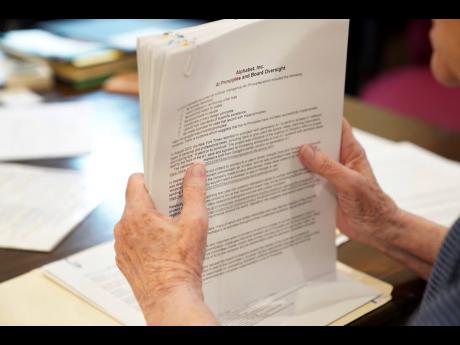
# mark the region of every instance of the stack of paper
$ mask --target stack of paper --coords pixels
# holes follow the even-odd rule
[[[209,212],[209,231],[207,251],[203,266],[203,291],[211,310],[218,315],[234,310],[239,310],[249,303],[335,272],[336,250],[335,243],[335,196],[330,185],[307,171],[297,158],[298,147],[306,142],[313,143],[335,159],[339,155],[348,32],[348,20],[258,20],[239,19],[219,21],[155,36],[141,37],[138,42],[138,55],[141,119],[144,155],[145,184],[159,211],[174,217],[182,208],[181,186],[186,167],[198,159],[205,161],[208,171],[207,207]]]
[[[101,200],[101,195],[96,185],[80,174],[73,171],[57,169],[32,167],[14,164],[0,164],[0,247],[38,251],[50,251],[80,222],[96,207]]]
[[[4,161],[67,157],[88,153],[91,148],[91,132],[90,119],[91,107],[88,103],[80,102],[66,102],[64,103],[39,103],[32,105],[11,106],[0,108],[0,161]]]

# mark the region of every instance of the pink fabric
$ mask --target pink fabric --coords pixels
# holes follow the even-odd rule
[[[441,85],[434,79],[428,66],[410,66],[384,73],[380,76],[372,81],[363,88],[360,94],[360,98],[365,101],[388,109],[397,111],[408,116],[419,118],[442,127],[460,132],[460,88],[449,88]]]

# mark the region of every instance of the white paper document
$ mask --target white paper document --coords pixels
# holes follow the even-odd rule
[[[180,212],[182,205],[181,189],[185,169],[196,159],[204,160],[207,167],[207,206],[209,214],[208,244],[204,263],[203,280],[204,295],[212,311],[218,316],[230,310],[239,310],[249,303],[334,272],[336,261],[335,232],[335,197],[333,188],[324,180],[308,172],[301,164],[297,156],[300,145],[313,144],[332,157],[338,159],[343,108],[345,71],[348,31],[348,20],[223,20],[158,36],[141,38],[138,43],[138,52],[145,175],[146,185],[159,210],[172,216]]]
[[[450,228],[460,215],[460,163],[454,162],[433,154],[412,144],[403,142],[396,149],[384,155],[378,156],[368,155],[376,177],[383,190],[392,197],[401,208]]]
[[[9,106],[7,107],[15,106],[35,104],[42,102],[42,97],[36,93],[26,88],[17,88],[13,88],[2,90],[0,90],[0,106]]]
[[[253,301],[242,308],[227,311],[217,316],[223,325],[327,325],[338,319],[344,315],[377,298],[382,292],[356,280],[339,271],[290,288],[271,295],[266,298]],[[128,283],[116,266],[113,242],[108,242],[43,267],[44,273],[53,280],[64,286],[100,310],[106,313],[125,325],[145,325],[145,320]]]
[[[360,143],[367,153],[373,157],[375,156],[379,156],[388,152],[392,152],[399,143],[373,134],[356,128],[352,129],[354,136]]]
[[[79,223],[98,205],[102,197],[96,185],[77,172],[68,170],[34,167],[16,164],[0,163],[0,248],[9,248],[36,251],[50,251]]]
[[[356,138],[364,147],[369,161],[379,184],[386,193],[392,197],[401,208],[450,228],[460,215],[460,163],[442,157],[409,142],[394,142],[354,128],[353,131]]]
[[[338,247],[345,243],[349,241],[349,237],[341,233],[337,233],[336,236],[335,243],[337,247]]]
[[[63,103],[40,103],[28,105],[0,107],[0,161],[7,161],[52,158],[69,157],[91,152],[91,135],[90,114],[93,108],[86,102],[65,102]]]

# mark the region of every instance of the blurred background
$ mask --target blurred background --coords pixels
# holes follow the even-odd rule
[[[400,112],[406,116],[415,117],[449,130],[460,131],[460,116],[456,116],[458,105],[459,91],[446,88],[438,85],[430,74],[429,67],[431,48],[428,35],[431,24],[430,19],[405,19],[389,20],[367,19],[351,19],[350,24],[349,47],[347,64],[346,93],[369,103]],[[135,69],[135,37],[140,34],[160,32],[210,21],[205,19],[190,20],[39,20],[0,20],[0,31],[2,35],[2,51],[24,57],[31,56],[38,57],[45,61],[50,68],[48,82],[44,75],[34,81],[32,75],[22,77],[16,76],[15,82],[10,80],[9,84],[30,83],[35,90],[42,91],[54,87],[55,83],[60,86],[59,90],[72,90],[82,92],[101,87],[112,76]],[[129,92],[129,81],[136,81],[128,78],[117,80],[107,89],[113,88]],[[25,68],[15,68],[18,75],[26,69],[30,72],[30,65]],[[22,35],[20,29],[38,29]],[[66,41],[57,38],[78,39],[79,45],[70,40]],[[0,72],[0,80],[5,78],[4,73]],[[54,34],[48,37],[45,33]]]

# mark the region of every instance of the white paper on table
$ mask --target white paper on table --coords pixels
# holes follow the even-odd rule
[[[338,247],[345,243],[349,241],[349,237],[341,233],[337,234],[336,235],[335,243],[337,247]]]
[[[105,46],[101,43],[74,39],[58,35],[39,29],[24,29],[20,30],[12,30],[8,32],[2,37],[1,44],[6,50],[17,51],[23,54],[38,56],[45,58],[69,59],[77,55],[81,55],[88,54],[99,51]]]
[[[74,171],[59,169],[32,167],[23,165],[2,163],[0,167],[0,247],[38,251],[50,251],[79,223],[100,203],[102,196],[97,185],[79,173]]]
[[[128,325],[145,325],[145,320],[130,287],[128,283],[122,274],[118,269],[115,262],[115,255],[113,242],[108,242],[81,252],[59,261],[43,266],[44,273],[49,277],[79,296],[97,308],[105,312],[123,324]]]
[[[353,128],[353,133],[354,137],[358,140],[363,147],[367,153],[373,156],[383,154],[393,149],[400,143],[378,136],[373,134],[359,129],[357,128]]]
[[[260,301],[256,301],[245,308],[218,316],[223,325],[267,324],[290,325],[302,324],[327,325],[379,296],[381,292],[362,283],[351,279],[339,270],[337,274],[330,274],[301,285],[280,292]],[[144,325],[145,321],[128,283],[116,266],[113,242],[108,242],[43,267],[44,273],[94,306],[126,325]]]
[[[12,88],[0,91],[0,105],[11,107],[9,106],[26,105],[35,104],[42,101],[43,97],[32,91],[26,88],[19,87],[17,88]]]
[[[47,158],[69,157],[91,152],[91,131],[90,120],[91,104],[84,102],[65,102],[63,103],[48,103],[0,108],[0,160],[21,160]]]
[[[432,154],[412,144],[404,143],[392,154],[371,159],[375,174],[383,190],[391,196],[401,208],[445,226],[450,227],[460,215],[460,164]]]
[[[460,163],[442,157],[409,142],[394,142],[357,129],[353,129],[354,135],[361,143],[365,149],[370,163],[378,182],[384,191],[392,197],[401,208],[445,226],[449,228],[460,215]]]

